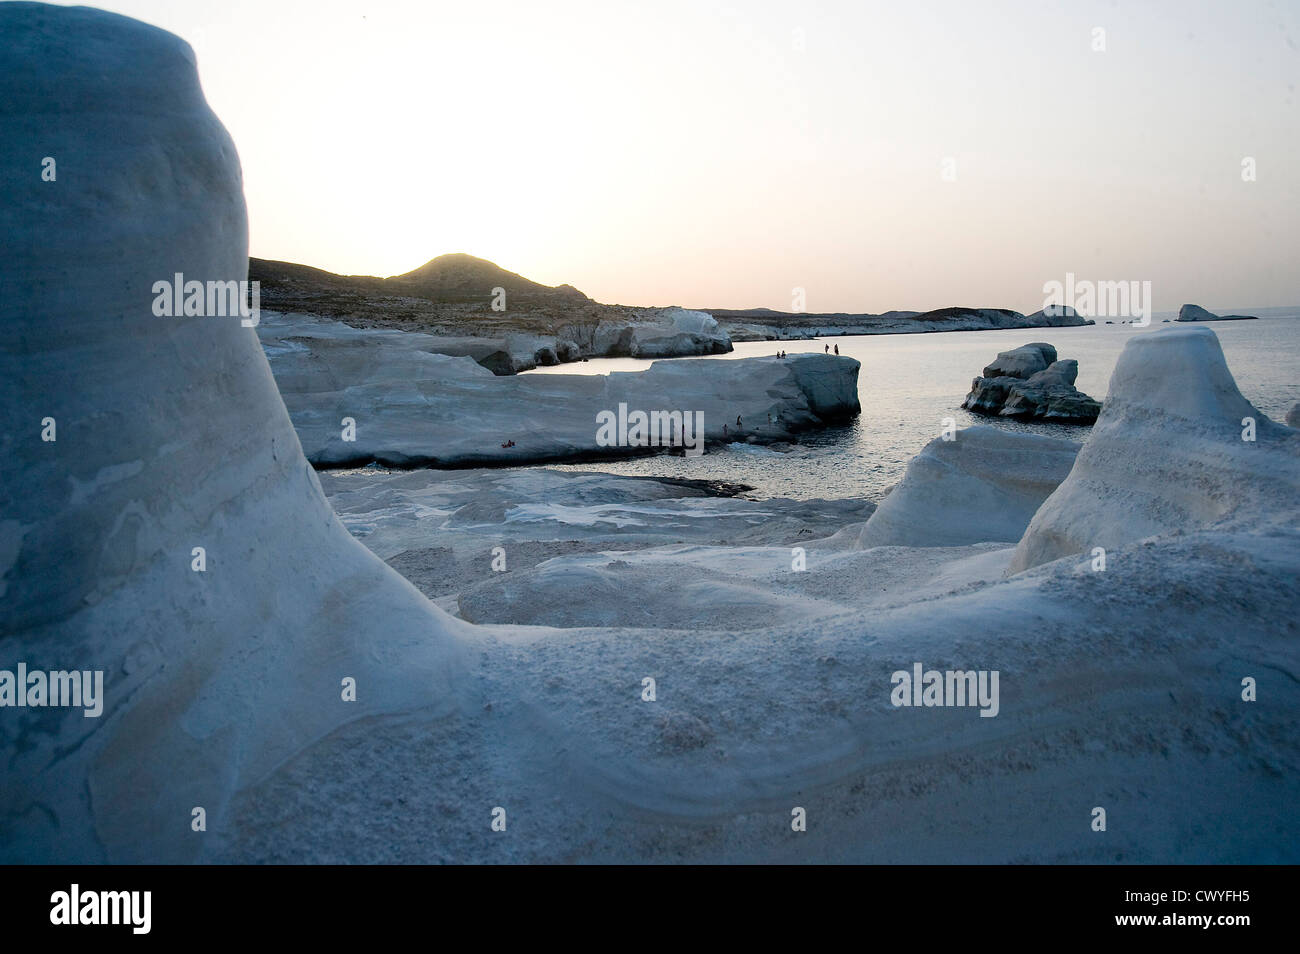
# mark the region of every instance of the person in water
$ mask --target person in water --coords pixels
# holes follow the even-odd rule
[[[736,420],[736,424],[738,428],[739,429],[742,425],[741,421],[741,417],[742,416],[738,415]]]

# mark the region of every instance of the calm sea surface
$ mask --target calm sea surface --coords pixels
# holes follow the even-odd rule
[[[910,459],[941,430],[943,417],[953,417],[960,428],[981,422],[1006,429],[1086,441],[1089,427],[1025,423],[979,416],[959,409],[972,380],[998,353],[1037,340],[1055,345],[1059,357],[1079,360],[1078,388],[1100,401],[1104,399],[1114,365],[1127,340],[1168,326],[1157,313],[1148,329],[1100,323],[1089,327],[840,337],[802,341],[738,343],[728,359],[774,354],[781,346],[789,353],[823,352],[823,343],[838,345],[841,353],[862,362],[859,384],[862,415],[852,423],[800,436],[798,445],[786,452],[737,443],[695,458],[665,455],[594,464],[559,465],[557,469],[736,481],[754,486],[756,496],[801,498],[882,497],[901,477]],[[1300,308],[1239,312],[1262,315],[1259,320],[1209,323],[1219,337],[1230,369],[1247,400],[1279,422],[1292,404],[1300,400]],[[652,362],[638,359],[600,359],[527,373],[595,374],[644,369]]]

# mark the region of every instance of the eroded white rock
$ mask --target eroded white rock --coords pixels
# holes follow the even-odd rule
[[[226,825],[226,808],[237,791],[348,720],[401,708],[452,708],[464,655],[452,621],[351,537],[335,517],[304,457],[254,332],[234,317],[155,317],[152,285],[179,272],[196,280],[241,280],[247,273],[247,225],[239,164],[231,139],[203,100],[190,46],[156,27],[89,8],[4,3],[0,8],[0,93],[6,134],[0,138],[0,228],[7,240],[0,262],[0,318],[11,346],[0,349],[0,403],[4,416],[0,518],[5,609],[0,618],[2,656],[36,668],[104,671],[103,716],[85,719],[80,709],[0,708],[0,857],[6,861],[171,862],[193,860]],[[209,836],[189,829],[194,806],[206,809]],[[57,157],[57,180],[41,181],[39,158]],[[343,679],[356,680],[357,702],[342,701]],[[41,440],[43,418],[56,422],[55,441]]]
[[[496,376],[470,358],[430,353],[438,345],[432,336],[399,331],[359,329],[311,316],[265,313],[258,330],[280,389],[309,460],[322,466],[376,461],[397,466],[536,461],[645,452],[645,447],[605,445],[599,441],[598,413],[666,410],[701,414],[708,442],[742,439],[775,440],[859,413],[856,359],[818,354],[728,360],[686,359],[657,362],[645,371],[590,375],[538,375]],[[709,317],[684,311],[685,323]],[[344,419],[356,424],[345,432]]]
[[[1271,421],[1241,395],[1227,366],[1217,336],[1207,327],[1173,327],[1135,337],[1127,344],[1113,372],[1106,403],[1070,475],[1037,512],[1019,544],[1009,572],[1016,572],[1069,555],[1089,553],[1096,547],[1109,549],[1154,535],[1197,528],[1295,521],[1300,502],[1300,435]]]
[[[885,498],[864,526],[858,544],[864,548],[888,545],[939,547],[960,546],[989,541],[1010,542],[1018,540],[1041,504],[1069,473],[1080,445],[1038,435],[1016,433],[989,426],[977,426],[958,431],[954,440],[933,439],[909,464],[903,479]]]

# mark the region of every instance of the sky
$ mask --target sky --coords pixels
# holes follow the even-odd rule
[[[494,0],[110,0],[100,5],[176,32],[195,47],[205,95],[239,147],[249,207],[251,254],[355,274],[397,275],[446,252],[469,252],[545,284],[571,283],[600,302],[794,310],[799,288],[805,310],[866,312],[965,305],[1038,310],[1048,281],[1150,281],[1156,312],[1193,302],[1214,308],[1300,304],[1300,116],[1300,3],[1288,0],[937,2],[782,2]]]

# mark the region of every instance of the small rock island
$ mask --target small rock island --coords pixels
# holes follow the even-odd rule
[[[1192,304],[1183,304],[1180,309],[1179,314],[1176,320],[1180,322],[1234,320],[1257,320],[1257,316],[1245,315],[1217,315],[1198,305]]]
[[[983,369],[983,376],[974,379],[970,392],[962,403],[962,408],[981,414],[1068,423],[1091,424],[1097,419],[1102,404],[1073,387],[1078,375],[1078,362],[1072,359],[1058,360],[1055,348],[1049,344],[1036,342],[999,354],[993,363]]]

